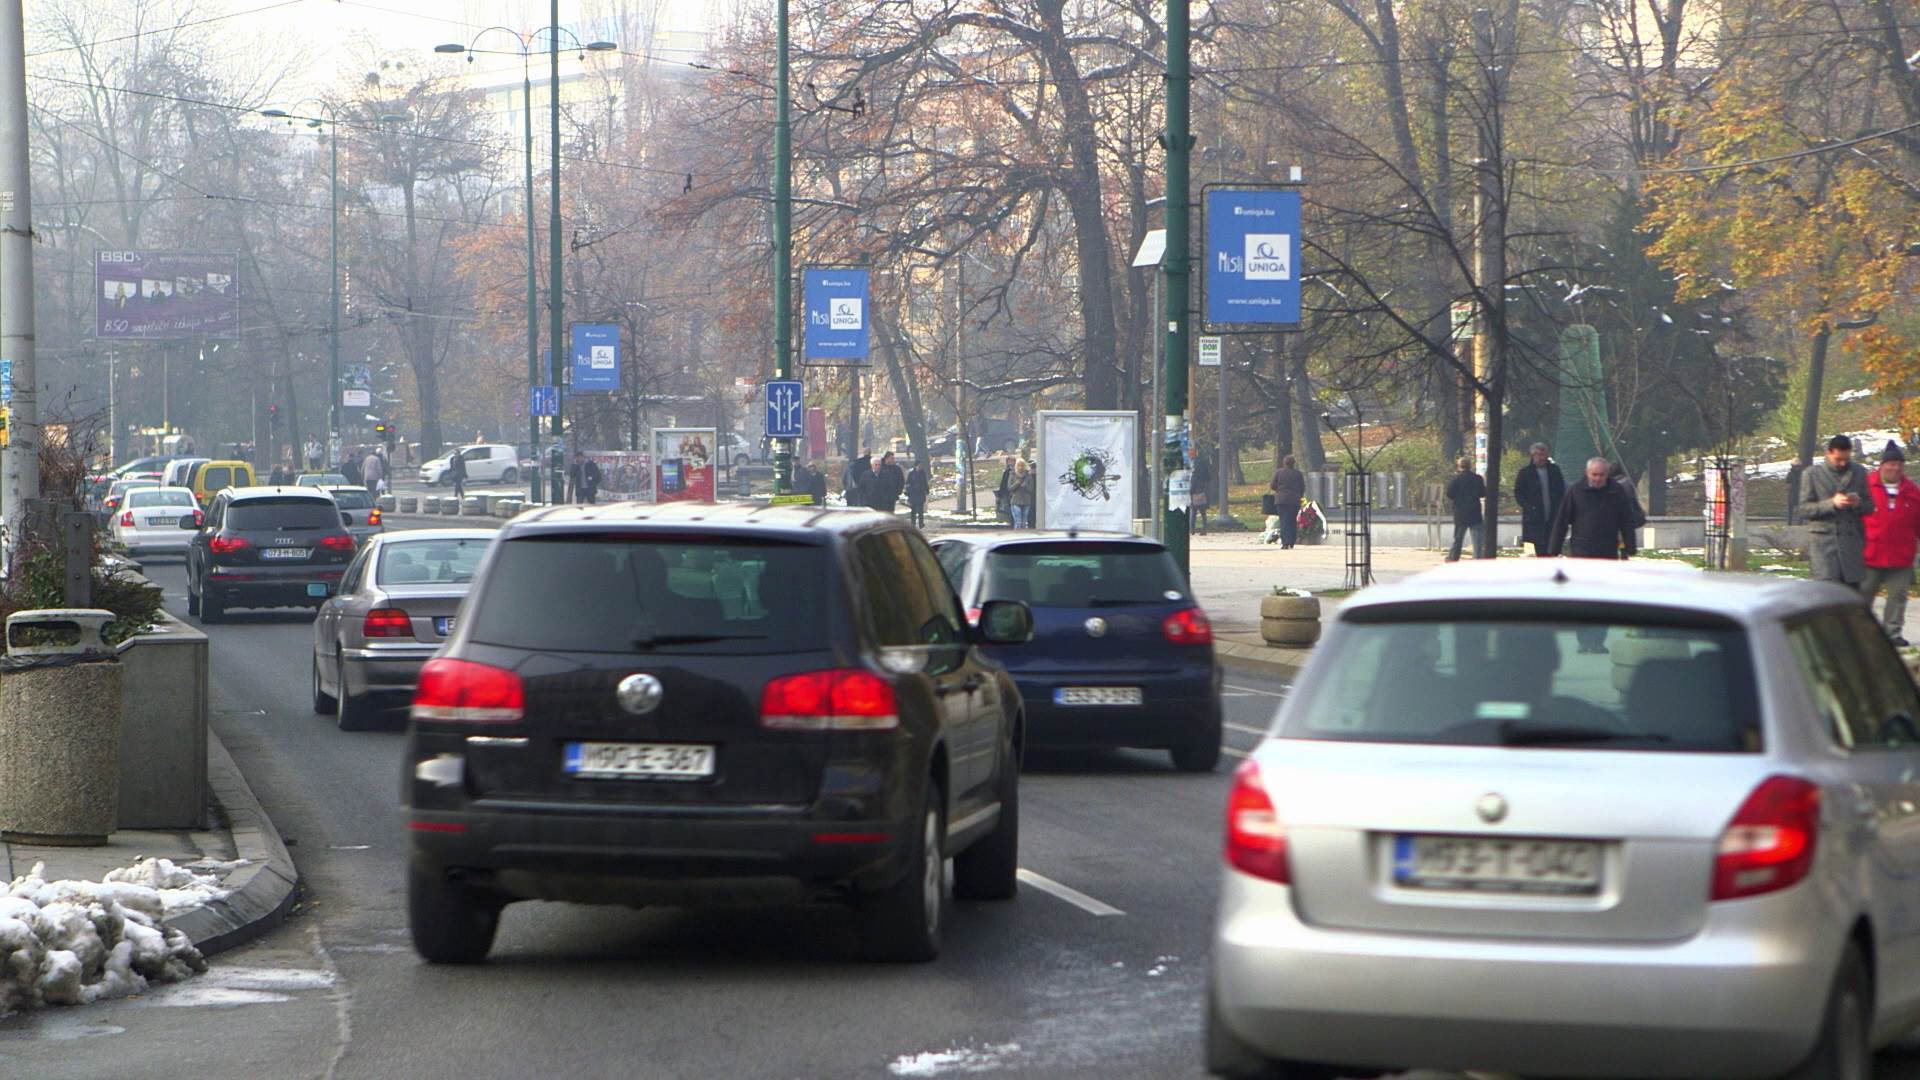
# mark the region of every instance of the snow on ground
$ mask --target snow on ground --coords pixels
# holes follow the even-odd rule
[[[165,916],[227,896],[215,876],[196,872],[165,859],[142,859],[133,866],[110,871],[102,882],[45,879],[45,863],[36,863],[30,873],[9,883],[0,897],[0,1015],[43,1005],[75,1005],[142,992],[152,983],[175,982],[207,969],[203,957],[182,932],[163,927]],[[231,869],[234,864],[205,863],[207,869]]]
[[[1860,400],[1874,396],[1877,391],[1873,388],[1860,388],[1840,392],[1833,397],[1836,402],[1848,402]]]
[[[891,1075],[903,1077],[931,1077],[955,1073],[967,1074],[997,1071],[1007,1066],[1009,1058],[1019,1053],[1021,1047],[1016,1043],[988,1045],[977,1048],[957,1048],[903,1055],[891,1063],[888,1068]]]

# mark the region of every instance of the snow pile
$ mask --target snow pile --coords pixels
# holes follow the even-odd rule
[[[903,1077],[932,1077],[948,1074],[974,1074],[998,1071],[1007,1067],[1009,1058],[1018,1054],[1021,1048],[1017,1042],[974,1048],[955,1048],[899,1056],[887,1068],[892,1075]]]
[[[207,969],[203,957],[182,932],[162,927],[166,914],[225,895],[212,876],[193,873],[166,860],[143,859],[134,866],[110,872],[105,881],[44,880],[45,863],[37,863],[29,874],[11,882],[0,897],[0,1015],[45,1004],[76,1005],[140,992],[152,982],[174,982]]]
[[[1875,388],[1861,388],[1839,392],[1833,399],[1837,402],[1848,402],[1860,400],[1875,396],[1876,392]]]

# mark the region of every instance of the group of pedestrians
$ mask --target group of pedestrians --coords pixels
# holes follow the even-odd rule
[[[1037,477],[1026,458],[1009,453],[1003,460],[1003,470],[995,489],[997,513],[1015,528],[1033,528],[1037,495]]]
[[[1543,442],[1530,446],[1528,463],[1516,475],[1513,494],[1522,516],[1521,540],[1539,556],[1621,559],[1637,554],[1637,533],[1648,518],[1623,467],[1603,457],[1592,457],[1584,466],[1580,483],[1569,488],[1563,472]],[[1444,494],[1451,509],[1454,532],[1446,561],[1457,562],[1473,537],[1471,548],[1476,558],[1489,557],[1483,537],[1474,535],[1484,527],[1485,479],[1475,471],[1473,458],[1461,457]]]
[[[917,526],[924,526],[926,505],[930,487],[930,478],[925,461],[916,461],[911,469],[903,469],[892,451],[884,453],[876,465],[870,452],[864,453],[847,464],[843,473],[843,494],[848,507],[866,507],[890,514],[895,513],[903,496],[906,500],[912,522]],[[819,491],[813,492],[816,480],[810,469],[804,488],[797,477],[795,486],[814,494],[816,504],[824,504],[824,478],[818,479]]]
[[[1905,453],[1896,441],[1889,441],[1874,471],[1853,460],[1853,443],[1846,435],[1836,435],[1827,443],[1824,464],[1808,467],[1801,475],[1795,498],[1800,519],[1808,523],[1811,577],[1856,588],[1870,605],[1883,588],[1887,592],[1881,619],[1886,633],[1896,645],[1906,645],[1904,623],[1908,594],[1915,580],[1914,561],[1920,549],[1920,486],[1904,476]]]

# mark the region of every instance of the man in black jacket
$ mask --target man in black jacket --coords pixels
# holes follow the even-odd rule
[[[1460,560],[1464,541],[1484,520],[1482,504],[1486,494],[1486,483],[1480,475],[1472,471],[1473,458],[1463,457],[1457,463],[1458,471],[1448,484],[1446,495],[1451,505],[1454,528],[1453,539],[1446,561],[1452,562]],[[1481,545],[1476,541],[1472,549],[1476,558],[1482,557]]]
[[[1546,556],[1549,545],[1549,530],[1558,513],[1566,492],[1566,481],[1559,465],[1550,460],[1547,445],[1535,442],[1530,449],[1530,460],[1528,465],[1520,469],[1515,479],[1514,497],[1522,512],[1522,541],[1533,545],[1536,555]]]
[[[1596,457],[1587,462],[1583,484],[1568,489],[1550,529],[1548,556],[1565,554],[1577,558],[1617,559],[1633,556],[1637,551],[1635,532],[1636,501],[1625,488],[1611,481],[1607,459]]]
[[[872,508],[888,514],[896,513],[898,501],[905,487],[905,473],[895,461],[895,455],[890,451],[883,454],[880,464],[874,468],[870,486],[871,500],[869,504]]]

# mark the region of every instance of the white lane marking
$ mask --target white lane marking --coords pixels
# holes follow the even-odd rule
[[[1228,729],[1241,732],[1265,737],[1268,733],[1268,729],[1239,724],[1231,722],[1225,722],[1224,727]]]
[[[1250,752],[1237,750],[1235,748],[1223,746],[1222,751],[1230,755],[1243,759],[1251,757]]]
[[[1124,911],[1037,873],[1021,867],[1015,874],[1018,880],[1096,916],[1114,916],[1125,915]]]
[[[1223,684],[1227,689],[1250,694],[1256,694],[1278,698],[1283,698],[1287,696],[1285,692],[1278,692],[1243,686],[1235,684]]]

